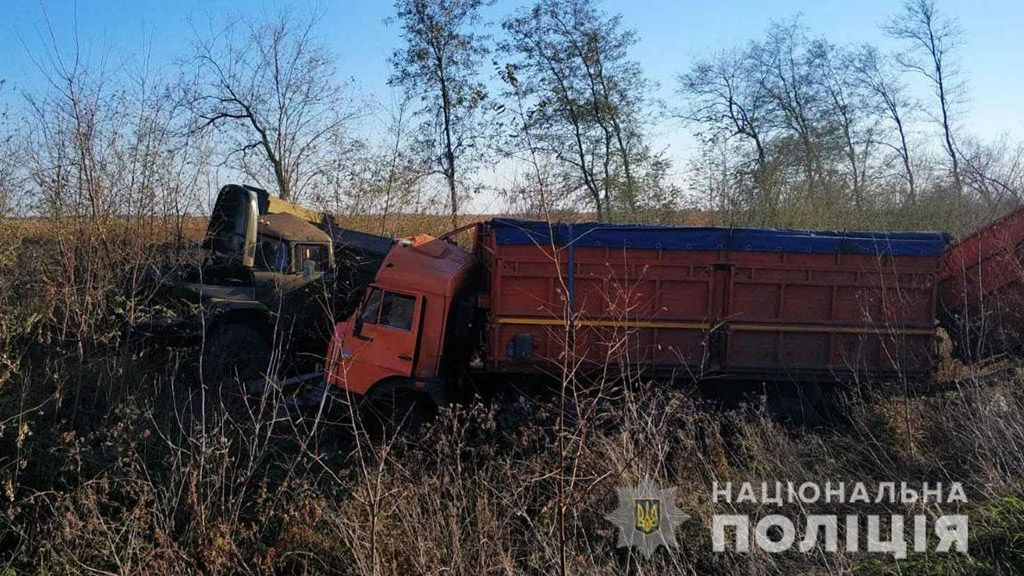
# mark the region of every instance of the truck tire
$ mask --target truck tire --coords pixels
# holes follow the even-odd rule
[[[387,440],[394,437],[415,435],[437,415],[437,406],[427,394],[407,389],[401,386],[385,385],[376,387],[369,392],[360,405],[359,413],[365,430],[373,436]]]
[[[243,383],[259,377],[267,370],[271,349],[269,342],[257,327],[241,323],[225,323],[215,325],[208,330],[201,352],[201,373],[204,384],[219,384],[236,380]]]

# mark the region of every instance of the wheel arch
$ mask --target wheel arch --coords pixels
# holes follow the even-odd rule
[[[444,386],[444,382],[439,379],[417,379],[413,377],[389,376],[378,381],[369,387],[364,396],[368,399],[392,392],[398,392],[407,393],[431,402],[438,407],[446,406],[449,401],[447,393]]]

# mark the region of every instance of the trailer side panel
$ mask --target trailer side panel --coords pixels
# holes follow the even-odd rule
[[[488,324],[486,350],[489,369],[506,371],[592,369],[671,371],[680,375],[745,377],[763,379],[805,379],[829,376],[923,374],[931,370],[936,296],[935,277],[946,236],[934,233],[846,233],[583,224],[573,225],[497,220],[481,225],[477,248],[487,271]]]

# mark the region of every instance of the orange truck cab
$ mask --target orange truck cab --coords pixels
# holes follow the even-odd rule
[[[447,240],[424,235],[397,241],[384,260],[361,305],[350,318],[337,324],[328,351],[326,373],[328,383],[361,396],[374,392],[398,390],[422,393],[439,405],[447,402],[440,376],[446,365],[464,365],[473,349],[472,332],[477,301],[468,281],[476,266],[476,258]]]

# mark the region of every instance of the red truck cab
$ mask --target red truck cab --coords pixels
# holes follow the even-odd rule
[[[447,240],[424,235],[419,235],[396,243],[383,262],[361,305],[351,317],[336,325],[328,353],[326,374],[328,383],[362,396],[383,383],[420,390],[437,400],[442,391],[436,378],[441,369],[442,356],[450,339],[450,323],[458,320],[452,309],[477,261],[473,256]]]

